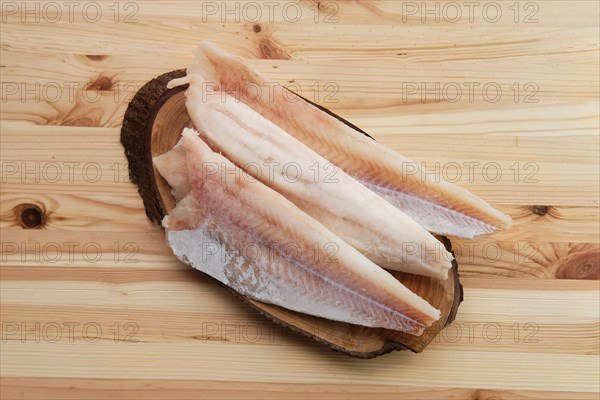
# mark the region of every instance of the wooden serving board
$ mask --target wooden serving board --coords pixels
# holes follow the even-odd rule
[[[181,137],[183,128],[193,126],[185,105],[185,91],[188,85],[167,90],[167,84],[170,80],[186,76],[185,70],[177,70],[162,75],[145,84],[132,100],[126,112],[121,133],[121,138],[129,163],[131,180],[138,185],[149,218],[158,224],[175,205],[170,186],[160,175],[152,163],[152,158],[165,153],[172,149]],[[419,336],[382,328],[369,328],[351,324],[328,320],[296,312],[248,298],[230,290],[238,298],[272,320],[327,345],[333,349],[357,358],[371,358],[397,350],[409,349],[415,352],[421,352],[443,328],[453,321],[463,298],[462,287],[459,282],[457,265],[455,259],[447,281],[393,271],[392,274],[406,286],[441,311],[441,318]],[[362,133],[366,134],[342,118],[321,107],[312,104]],[[451,252],[451,242],[446,237],[440,238]]]
[[[599,399],[600,271],[599,68],[599,2],[590,0],[518,1],[482,1],[469,12],[468,4],[458,1],[463,17],[451,22],[452,4],[439,18],[422,10],[440,10],[446,2],[381,0],[329,1],[296,0],[303,14],[297,22],[282,17],[284,2],[270,8],[261,0],[239,1],[239,14],[225,15],[206,1],[137,0],[132,2],[95,1],[82,16],[83,2],[70,13],[66,2],[27,2],[28,12],[22,13],[21,2],[2,2],[0,30],[0,173],[0,399],[196,399],[201,398],[344,399]],[[192,63],[191,49],[204,38],[246,59],[257,70],[360,126],[381,143],[442,173],[514,218],[512,229],[476,240],[452,239],[465,296],[454,322],[440,333],[421,354],[403,350],[369,360],[359,360],[334,352],[259,315],[203,275],[178,262],[165,243],[163,230],[148,220],[137,186],[128,180],[128,163],[119,139],[124,114],[135,93],[152,78]],[[253,17],[251,2],[260,5],[262,17],[251,21],[243,16]],[[35,19],[35,3],[47,11]],[[502,97],[494,99],[494,84],[502,88]],[[104,11],[96,22],[96,3]],[[497,6],[503,11],[499,21],[494,19]],[[454,99],[456,86],[462,88],[462,96]],[[56,323],[63,335],[55,341]],[[294,18],[295,3],[286,10]],[[63,255],[56,258],[56,243]],[[96,340],[96,323],[102,331]],[[488,85],[488,98],[481,92]]]

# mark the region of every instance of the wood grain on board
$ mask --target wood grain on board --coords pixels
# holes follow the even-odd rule
[[[66,9],[60,21],[50,22],[51,13],[37,21],[2,4],[0,66],[2,90],[0,223],[2,248],[0,293],[2,330],[1,389],[2,398],[195,398],[200,393],[219,399],[242,395],[282,398],[347,398],[382,397],[535,399],[598,398],[599,289],[598,285],[599,239],[598,3],[594,1],[518,2],[519,15],[515,17],[513,2],[499,2],[503,16],[493,24],[476,8],[471,22],[462,2],[463,18],[455,23],[406,8],[413,1],[338,1],[336,9],[299,0],[303,18],[293,23],[276,8],[271,22],[265,8],[258,22],[207,14],[206,2],[141,1],[115,18],[110,2],[100,2],[104,16],[93,24],[76,12],[71,23]],[[128,100],[148,79],[189,64],[194,43],[206,38],[242,56],[267,76],[290,86],[345,117],[388,146],[444,174],[514,217],[512,229],[473,241],[454,240],[465,288],[465,300],[455,322],[422,354],[396,353],[371,361],[352,360],[273,325],[229,296],[222,288],[177,262],[167,249],[162,232],[147,221],[135,186],[127,181],[127,166],[118,135]],[[22,218],[35,225],[40,208],[42,229],[23,229]],[[496,102],[493,93],[499,86],[503,93]],[[324,22],[334,9],[336,22]],[[471,99],[467,89],[477,83]],[[61,337],[53,341],[59,325]]]

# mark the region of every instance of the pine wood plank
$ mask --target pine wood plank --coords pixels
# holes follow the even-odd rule
[[[104,341],[132,340],[147,343],[200,341],[201,344],[231,341],[245,345],[319,347],[313,341],[275,325],[238,302],[202,274],[193,272],[183,267],[168,274],[147,270],[131,272],[121,268],[104,273],[93,271],[83,274],[76,269],[57,268],[36,280],[28,280],[40,276],[33,273],[23,274],[22,268],[4,268],[2,273],[9,276],[2,281],[2,339],[6,346],[20,342],[50,342],[58,335],[57,341],[84,341],[96,334],[95,327],[87,336],[82,332],[85,325],[99,325]],[[525,286],[515,288],[514,279],[481,288],[481,280],[467,281],[465,300],[454,324],[447,329],[431,343],[432,349],[497,352],[511,351],[529,353],[598,355],[600,345],[596,339],[600,333],[597,284],[537,285],[537,291],[524,291]],[[77,321],[78,331],[68,332],[67,321]],[[109,278],[117,274],[124,276],[115,282]],[[134,336],[132,326],[125,329],[127,322],[137,327]],[[124,332],[115,332],[114,324],[118,324]],[[160,302],[152,301],[160,294]]]
[[[352,385],[350,390],[347,385],[323,384],[290,384],[244,382],[227,380],[223,381],[199,380],[143,380],[108,379],[98,380],[89,379],[39,378],[11,378],[0,378],[1,387],[0,394],[17,399],[45,399],[68,400],[94,399],[99,397],[129,399],[143,398],[149,400],[163,399],[167,397],[171,399],[187,399],[194,400],[201,396],[217,400],[245,397],[259,397],[267,399],[321,399],[325,395],[331,399],[360,399],[376,397],[380,399],[396,399],[400,396],[410,398],[418,398],[423,400],[500,398],[506,400],[593,400],[597,398],[595,393],[555,391],[469,389],[449,388],[428,389],[420,387],[385,385]]]
[[[550,138],[543,136],[522,134],[514,138],[492,136],[488,138],[473,139],[469,136],[454,135],[450,138],[445,136],[437,145],[439,135],[408,135],[405,140],[388,140],[384,137],[382,142],[406,156],[426,165],[429,170],[439,172],[448,179],[465,187],[494,204],[594,206],[599,202],[600,173],[597,168],[599,144],[597,135],[567,135]],[[1,152],[2,158],[3,192],[44,191],[58,190],[62,193],[103,193],[107,191],[130,194],[135,191],[127,176],[127,166],[122,148],[118,140],[118,130],[71,127],[21,127],[5,123],[1,130],[3,144]],[[47,144],[43,148],[32,150],[41,137],[47,138]],[[497,153],[475,150],[477,144],[492,149],[499,149]],[[580,158],[574,155],[580,149]],[[430,149],[426,155],[422,148]],[[433,179],[426,175],[421,179]]]
[[[484,385],[494,389],[511,389],[598,392],[597,355],[578,355],[505,352],[472,352],[445,350],[434,350],[420,354],[396,353],[366,363],[339,355],[324,354],[318,346],[271,346],[267,352],[262,345],[239,344],[234,342],[214,342],[208,347],[192,342],[122,344],[106,341],[99,341],[93,345],[85,342],[44,344],[17,342],[5,347],[1,363],[5,376],[14,377],[30,376],[56,378],[63,376],[103,379],[113,379],[126,376],[132,379],[194,379],[199,376],[212,380],[223,379],[223,372],[242,381],[256,382],[299,383],[345,383],[378,385],[383,384],[438,387],[468,387]],[[569,365],[569,372],[565,374],[558,364]],[[60,360],[61,370],[55,368],[56,360]],[[244,362],[240,363],[239,354],[244,354]],[[155,364],[160,364],[163,368],[157,369]],[[323,371],[339,371],[338,374]]]
[[[510,2],[499,2],[504,16],[496,23],[487,22],[478,8],[472,21],[422,20],[421,12],[411,13],[412,2],[366,0],[340,2],[335,24],[322,21],[331,11],[324,2],[302,1],[302,19],[290,24],[277,8],[271,23],[266,12],[258,21],[221,21],[222,14],[207,15],[202,2],[136,1],[135,23],[123,23],[128,10],[121,10],[117,23],[109,7],[114,2],[100,2],[104,18],[89,24],[77,13],[73,22],[21,21],[21,15],[2,9],[0,145],[1,160],[0,219],[2,250],[0,265],[0,317],[3,335],[15,327],[9,323],[99,322],[105,339],[91,344],[79,334],[73,342],[2,340],[0,395],[4,398],[233,398],[245,395],[267,398],[416,398],[589,399],[598,397],[599,286],[594,274],[600,239],[599,155],[598,1],[519,2],[520,13],[516,24]],[[276,328],[237,302],[209,280],[174,261],[158,228],[148,224],[134,186],[127,182],[118,132],[126,105],[135,90],[159,74],[188,65],[192,46],[200,39],[209,39],[244,57],[267,76],[287,84],[358,125],[389,146],[433,168],[437,162],[450,173],[454,162],[463,168],[459,183],[514,217],[514,228],[477,241],[455,240],[467,297],[454,324],[423,354],[393,354],[366,363],[324,351],[321,346]],[[104,257],[93,263],[76,250],[72,262],[46,262],[29,253],[24,260],[6,244],[44,245],[54,242],[68,252],[66,242],[97,243]],[[18,224],[13,210],[24,202],[42,205],[48,213],[44,230],[24,231]],[[14,163],[37,163],[47,167],[55,161],[66,178],[56,182],[13,173]],[[498,102],[491,102],[477,90],[471,103],[464,88],[468,83],[497,84],[504,92]],[[137,322],[139,343],[112,341],[110,325]],[[461,99],[453,102],[438,89],[434,94],[413,93],[416,85],[463,88]],[[236,324],[274,333],[257,342],[236,339]],[[537,325],[536,342],[514,341],[515,322],[521,335],[532,321]],[[496,183],[482,177],[485,163],[498,163],[504,176]],[[124,263],[127,243],[136,244],[135,263]],[[232,328],[233,334],[215,332],[204,342],[215,322]],[[529,2],[536,8],[534,23],[525,23]],[[336,84],[333,98],[325,99],[325,84]],[[537,182],[524,182],[533,162]],[[464,163],[478,162],[471,181]],[[504,333],[497,342],[489,340],[498,326]],[[417,7],[436,8],[436,1],[418,2]],[[71,181],[65,163],[76,163]],[[90,178],[97,166],[103,175],[96,181]],[[52,98],[52,86],[62,89],[59,98]],[[479,330],[487,325],[488,337]],[[120,249],[115,262],[115,242]]]

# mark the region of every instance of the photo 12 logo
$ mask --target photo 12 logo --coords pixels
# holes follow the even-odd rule
[[[2,183],[38,183],[52,184],[79,183],[84,182],[90,184],[94,184],[99,182],[130,183],[128,164],[115,162],[107,165],[95,162],[63,162],[59,161],[47,162],[14,162],[8,161],[0,163],[0,174]]]
[[[46,322],[30,321],[25,322],[19,321],[3,321],[0,325],[1,342],[5,343],[13,341],[28,342],[34,342],[38,343],[42,342],[49,343],[66,342],[73,343],[77,341],[84,341],[90,343],[95,343],[101,340],[113,340],[115,343],[124,342],[134,343],[139,341],[135,337],[139,331],[139,327],[137,323],[129,321],[123,322],[117,321],[111,324],[95,322],[55,321]]]
[[[458,23],[462,22],[471,23],[481,20],[486,22],[495,24],[505,20],[516,24],[521,23],[530,24],[539,23],[538,15],[540,8],[538,2],[528,1],[524,2],[516,1],[486,1],[482,2],[476,1],[454,2],[430,2],[404,1],[401,6],[403,23],[418,21],[422,23]]]
[[[538,103],[540,99],[536,97],[540,90],[539,85],[535,82],[514,82],[509,85],[495,82],[402,82],[401,91],[402,103],[412,103],[419,102],[424,103],[433,102],[437,103],[441,102],[456,103],[462,101],[470,103],[481,101],[488,103],[497,103],[504,98],[515,103]]]
[[[108,97],[115,103],[126,103],[130,102],[141,87],[141,85],[135,82],[114,82],[110,77],[100,76],[96,80],[87,83],[77,82],[55,82],[51,81],[47,82],[14,82],[6,81],[1,83],[1,102],[4,103],[19,101],[23,103],[33,102],[38,103],[42,102],[54,104],[62,101],[72,103],[79,101],[86,103],[98,103],[104,98]]]
[[[139,252],[139,246],[136,242],[132,242],[118,243],[120,242],[108,243],[103,245],[97,242],[59,242],[55,241],[49,242],[19,242],[7,241],[0,244],[2,255],[1,259],[3,263],[11,261],[18,261],[22,263],[30,262],[55,264],[58,263],[65,263],[72,264],[76,262],[81,262],[92,264],[103,262],[114,263],[123,263],[127,264],[138,263],[139,259],[135,257]]]
[[[339,23],[337,16],[339,9],[339,3],[334,1],[326,1],[314,2],[307,7],[303,7],[302,2],[290,1],[203,1],[201,4],[201,14],[202,22],[207,22],[211,20],[216,20],[222,22],[246,22],[250,23],[284,21],[290,23],[296,23],[302,20],[311,21],[315,23]]]
[[[437,329],[425,332],[420,338],[425,344],[430,342],[437,343],[464,343],[511,344],[537,344],[542,342],[539,336],[540,328],[539,324],[532,322],[496,322],[492,321],[482,322],[467,322],[455,321],[441,330],[436,335]],[[440,321],[436,325],[440,326]]]
[[[117,23],[138,23],[137,15],[140,9],[138,2],[122,2],[70,1],[57,2],[55,1],[46,2],[38,1],[2,1],[1,4],[2,23],[15,20],[21,23],[73,23],[81,21],[88,23],[98,23],[102,21],[111,21]]]
[[[301,98],[317,103],[338,103],[339,101],[336,96],[340,89],[338,84],[334,82],[316,82],[305,85],[304,91],[301,85],[293,81],[283,84],[273,81],[265,81],[260,84],[253,82],[236,83],[232,85],[228,85],[227,90],[223,90],[219,82],[214,82],[206,81],[201,83],[202,93],[202,101],[207,102],[210,98],[211,100],[218,99],[222,104],[226,102],[228,98],[233,97],[236,102],[241,102],[247,104],[252,104],[262,102],[272,103],[281,100],[291,103],[295,103],[302,100]]]

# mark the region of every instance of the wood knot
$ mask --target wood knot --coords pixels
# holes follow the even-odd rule
[[[18,205],[13,209],[16,219],[20,226],[24,229],[40,229],[44,227],[46,220],[45,210],[39,206],[35,204],[27,203],[23,203]]]
[[[111,89],[113,85],[112,78],[105,76],[101,75],[93,81],[89,82],[87,86],[86,85],[86,90],[95,91],[107,91]]]
[[[566,257],[566,259],[558,260],[561,264],[555,274],[556,278],[561,279],[573,279],[596,280],[600,280],[600,249],[597,248],[582,252],[577,252]]]
[[[97,55],[87,54],[89,55],[85,55],[85,57],[93,61],[95,61],[99,62],[104,60],[109,57],[106,55]]]
[[[545,216],[549,211],[549,207],[547,206],[539,205],[535,205],[531,207],[532,212],[540,216]]]
[[[278,59],[287,60],[291,58],[290,56],[273,41],[267,38],[264,38],[259,43],[259,54],[260,58],[265,59]]]
[[[477,390],[473,392],[471,396],[471,400],[503,400],[499,397],[492,394],[490,395],[483,390]]]
[[[327,6],[330,4],[323,4],[324,2],[318,0],[313,3],[317,5],[317,9],[323,11],[327,11]]]
[[[256,33],[260,33],[262,29],[260,25],[259,24],[255,24],[253,27],[253,31]]]
[[[89,126],[87,127],[101,126],[104,109],[100,107],[91,107],[83,101],[78,100],[73,108],[60,114],[55,120],[51,122],[52,125],[65,126]],[[88,95],[92,98],[99,98],[102,94],[97,93]]]

